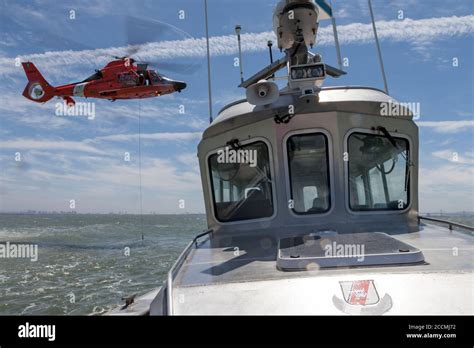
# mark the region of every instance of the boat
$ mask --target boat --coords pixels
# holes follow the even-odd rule
[[[341,65],[334,67],[323,62],[321,56],[310,51],[316,43],[318,21],[328,19],[333,22],[336,46],[338,47],[336,26],[331,7],[323,0],[282,0],[275,7],[273,22],[278,46],[286,55],[239,84],[246,89],[246,99],[233,102],[222,109],[203,134],[198,147],[198,153],[208,228],[190,241],[171,268],[163,285],[141,296],[126,298],[125,304],[107,313],[113,315],[473,315],[473,228],[448,221],[421,216],[419,212],[419,133],[411,110],[388,94],[388,90],[357,86],[323,87],[324,79],[345,74]],[[275,72],[286,68],[288,84],[280,90]],[[382,112],[386,106],[394,107],[399,113],[387,115]]]

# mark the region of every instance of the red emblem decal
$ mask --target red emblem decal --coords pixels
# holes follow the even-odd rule
[[[369,280],[363,280],[361,281],[354,281],[351,288],[347,302],[353,305],[365,305],[367,299],[370,282]]]
[[[351,305],[358,305],[362,306],[375,304],[379,301],[379,297],[373,281],[374,280],[358,280],[354,281],[348,281],[340,282],[341,288],[344,296],[344,300]]]

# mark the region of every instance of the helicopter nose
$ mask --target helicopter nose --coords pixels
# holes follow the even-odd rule
[[[174,85],[175,90],[179,91],[177,92],[181,91],[181,90],[186,88],[187,84],[185,82],[179,81],[174,81],[173,85]]]

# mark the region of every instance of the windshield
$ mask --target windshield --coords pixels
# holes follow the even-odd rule
[[[329,179],[328,152],[327,139],[325,135],[320,132],[315,134],[305,134],[292,136],[288,139],[287,144],[291,190],[291,197],[290,206],[296,214],[315,214],[327,212],[330,208]]]
[[[149,70],[149,74],[151,81],[153,85],[159,84],[162,79],[155,71],[151,70]]]
[[[225,222],[268,217],[273,216],[273,204],[270,165],[268,147],[262,141],[234,148],[229,146],[220,150],[209,157],[209,164],[215,214],[218,221]]]
[[[102,71],[96,71],[96,72],[87,78],[82,81],[81,82],[81,83],[85,82],[94,81],[92,80],[97,80],[103,77],[102,73],[100,72]]]
[[[348,139],[349,181],[349,194],[350,208],[357,211],[376,210],[402,210],[408,208],[409,190],[409,172],[408,167],[409,145],[406,139],[394,137],[390,139],[383,135],[356,133],[352,133]],[[393,145],[391,140],[395,142]]]

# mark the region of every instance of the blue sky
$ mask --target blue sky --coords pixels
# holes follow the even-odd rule
[[[205,54],[203,1],[194,0],[122,1],[93,0],[85,1],[0,1],[0,196],[0,211],[48,210],[69,211],[70,200],[75,200],[77,212],[139,212],[138,141],[138,116],[140,112],[142,136],[143,211],[161,213],[204,212],[196,149],[201,133],[208,124],[207,77]],[[474,147],[473,68],[474,2],[470,0],[438,0],[373,0],[391,95],[400,101],[421,103],[420,132],[420,211],[474,211]],[[199,66],[191,73],[161,71],[172,78],[186,80],[188,88],[181,93],[145,100],[110,101],[96,100],[96,117],[92,120],[82,117],[62,117],[54,115],[56,99],[42,105],[31,102],[20,95],[27,83],[23,70],[15,65],[15,58],[31,59],[51,84],[58,85],[81,80],[103,66],[114,55],[125,54],[124,47],[130,42],[125,23],[126,16],[168,23],[167,30],[150,30],[143,38],[153,42],[138,53],[139,58],[166,63],[187,63]],[[244,96],[245,91],[239,88],[239,70],[232,65],[237,49],[234,27],[237,23],[242,25],[244,75],[248,77],[268,63],[266,41],[273,38],[271,23],[274,0],[209,0],[209,27],[211,39],[214,116],[221,107]],[[366,0],[333,0],[338,24],[343,56],[349,59],[348,75],[336,80],[327,79],[325,85],[364,85],[382,88]],[[329,22],[321,21],[318,44],[312,51],[320,52],[327,63],[337,65]],[[185,209],[180,209],[177,202],[185,199]],[[130,152],[131,161],[124,161],[125,152]],[[70,10],[75,10],[75,20],[70,19]],[[453,68],[453,58],[457,58],[459,65]],[[180,11],[184,11],[185,19],[179,19]],[[14,161],[17,151],[22,161]],[[180,113],[180,105],[184,105],[185,113]],[[276,49],[273,56],[281,57]]]

